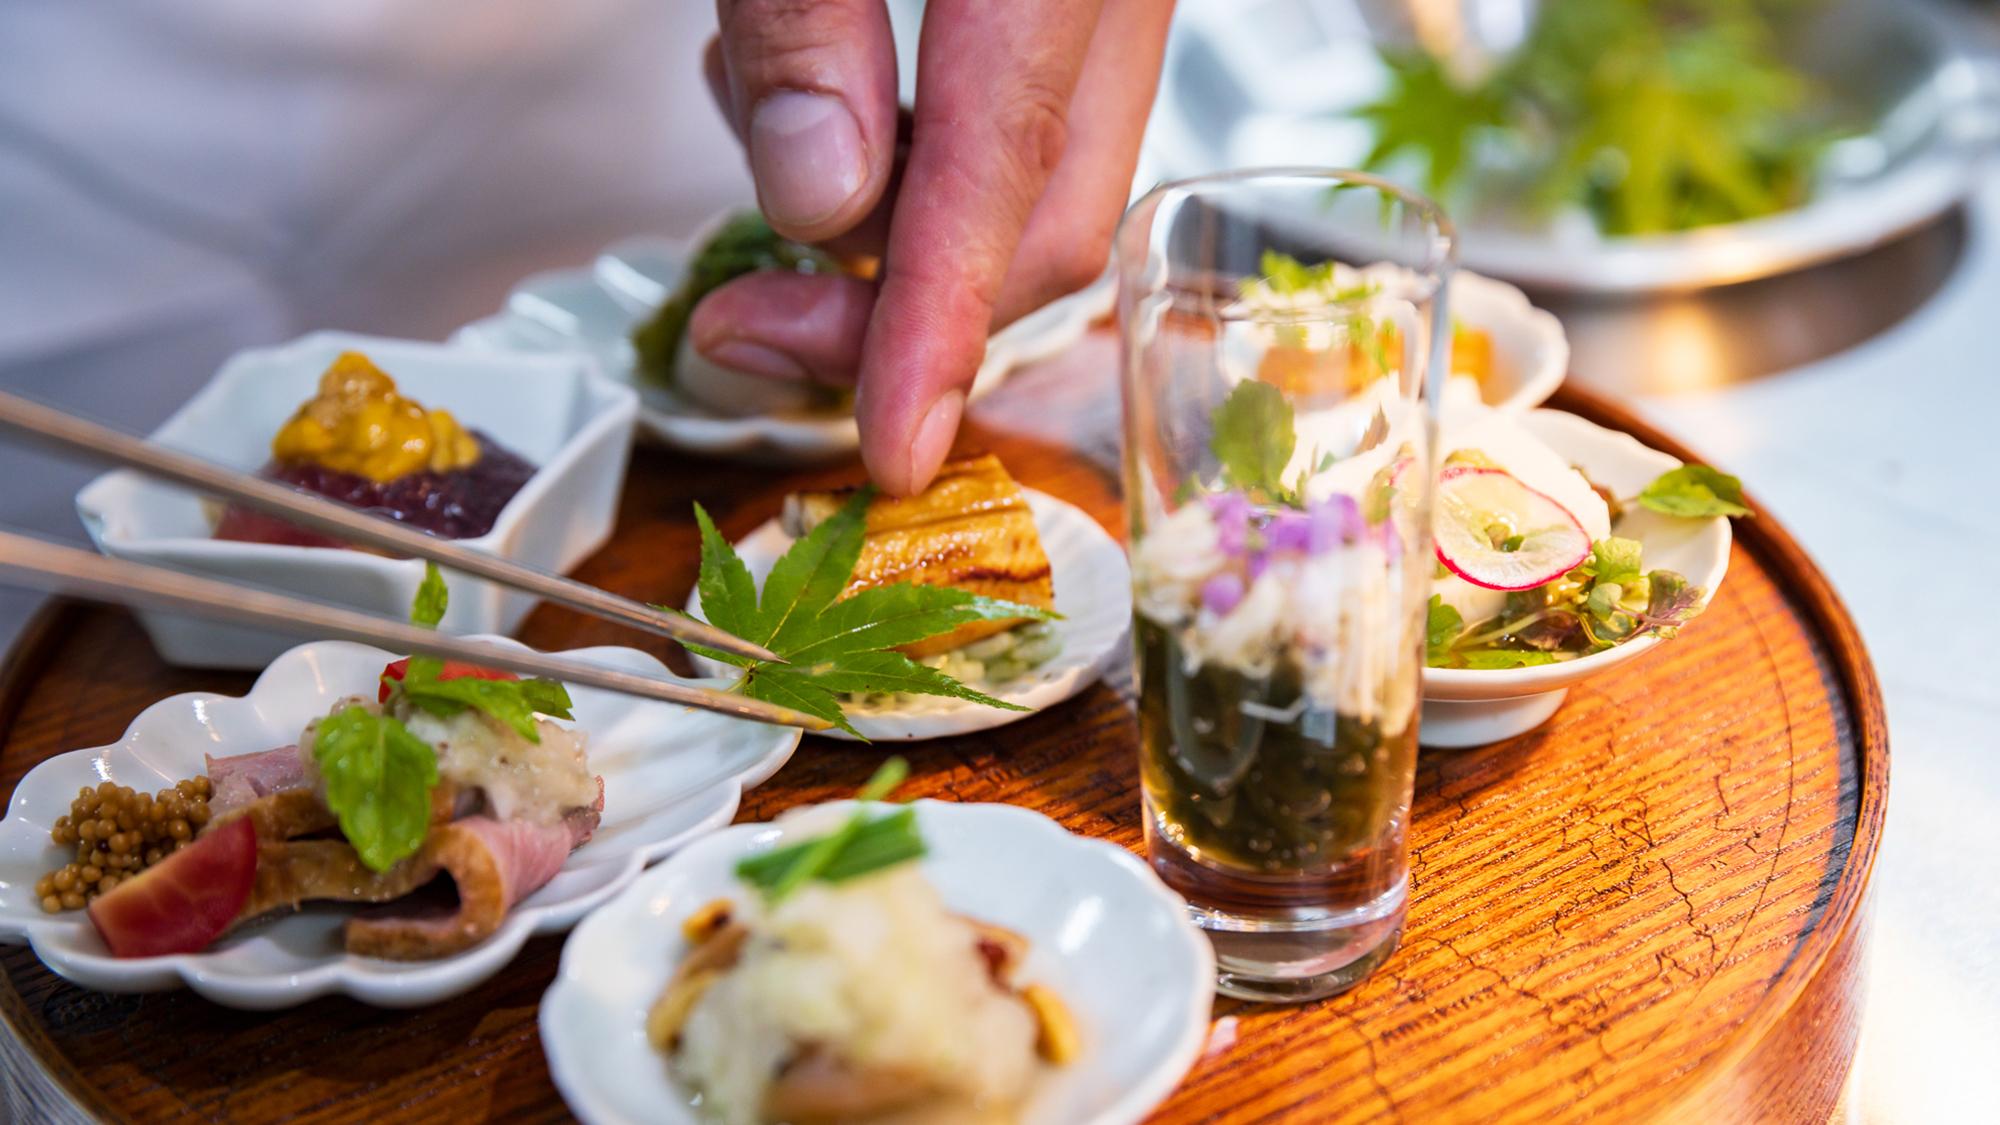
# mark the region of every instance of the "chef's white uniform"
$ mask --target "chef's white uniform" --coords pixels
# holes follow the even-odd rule
[[[641,231],[686,232],[716,207],[751,196],[741,156],[705,93],[698,58],[716,17],[703,0],[10,0],[0,6],[0,383],[135,430],[156,426],[235,350],[327,326],[431,339],[495,308],[512,282],[533,269],[584,261],[604,241]],[[70,497],[97,467],[64,464],[0,444],[0,525],[81,540]],[[0,643],[14,635],[34,597],[0,589]]]

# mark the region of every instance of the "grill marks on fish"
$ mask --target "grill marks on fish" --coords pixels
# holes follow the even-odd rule
[[[996,457],[990,455],[949,462],[929,489],[911,499],[875,496],[866,513],[866,539],[852,579],[842,596],[897,582],[962,589],[978,595],[1049,609],[1054,607],[1052,572],[1025,495]],[[798,493],[786,499],[784,528],[795,537],[803,536],[847,502],[854,489]],[[935,655],[1010,629],[1029,619],[971,622],[948,633],[900,647],[899,651],[914,658]]]

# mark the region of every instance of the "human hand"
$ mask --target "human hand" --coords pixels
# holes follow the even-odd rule
[[[772,272],[747,275],[715,290],[697,308],[690,323],[690,343],[712,361],[750,374],[855,385],[863,458],[880,488],[906,496],[925,488],[950,450],[989,332],[1100,276],[1129,191],[1141,136],[1154,96],[1173,0],[930,0],[921,32],[915,102],[899,160],[896,61],[884,0],[717,0],[721,37],[709,45],[706,70],[718,104],[745,146],[765,217],[779,233],[846,253],[881,255],[879,280]]]

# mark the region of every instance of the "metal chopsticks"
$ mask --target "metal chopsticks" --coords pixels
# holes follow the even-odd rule
[[[332,501],[186,454],[6,392],[0,392],[0,428],[45,444],[106,459],[232,501],[278,514],[311,529],[397,554],[427,559],[461,572],[518,589],[598,617],[683,641],[760,660],[777,661],[776,654],[724,631],[564,577],[503,559],[336,503]]]
[[[238,623],[381,645],[398,652],[421,653],[693,707],[745,719],[818,730],[832,725],[822,719],[741,695],[525,651],[497,647],[386,620],[356,611],[104,556],[0,530],[0,581],[100,600],[184,612]]]

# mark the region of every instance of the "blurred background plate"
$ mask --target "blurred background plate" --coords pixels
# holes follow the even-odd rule
[[[593,357],[607,376],[637,388],[641,397],[638,423],[642,432],[679,451],[778,465],[805,464],[835,459],[858,449],[858,432],[852,414],[724,416],[688,401],[667,388],[636,379],[631,331],[673,291],[693,246],[703,235],[685,239],[640,237],[609,246],[590,267],[543,272],[526,278],[514,289],[500,312],[462,327],[453,337],[454,344],[495,351],[584,353]],[[1113,289],[1108,276],[1090,287],[1051,303],[994,333],[969,396],[975,400],[997,387],[1016,366],[1053,355],[1079,340],[1093,321],[1111,313]],[[701,231],[714,231],[732,208],[703,223]]]
[[[1938,219],[1964,199],[2000,127],[2000,67],[1973,26],[1951,9],[1910,0],[1825,0],[1778,24],[1783,55],[1874,124],[1828,148],[1811,202],[1790,212],[1671,234],[1603,238],[1580,212],[1526,230],[1480,214],[1478,208],[1457,204],[1464,265],[1531,288],[1603,294],[1684,290],[1760,278],[1863,252]],[[1180,7],[1140,172],[1143,183],[1260,165],[1360,166],[1374,141],[1373,129],[1354,112],[1385,93],[1390,74],[1377,52],[1378,34],[1391,41],[1398,20],[1418,8],[1441,12],[1503,46],[1520,41],[1535,14],[1534,0],[1466,0],[1421,4],[1407,0],[1184,0]]]

